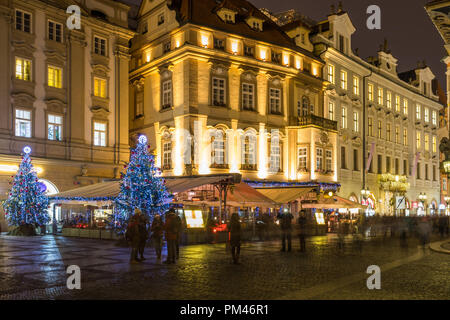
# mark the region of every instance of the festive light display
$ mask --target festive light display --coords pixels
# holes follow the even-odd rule
[[[7,219],[10,225],[18,226],[30,224],[41,226],[46,224],[51,220],[47,210],[49,205],[48,197],[45,194],[45,190],[43,190],[41,184],[38,180],[36,172],[31,163],[30,152],[31,154],[31,148],[27,146],[23,150],[24,152],[20,166],[14,178],[8,198],[3,204]]]
[[[243,181],[252,187],[269,187],[267,188],[274,187],[319,187],[321,191],[330,191],[328,190],[337,191],[341,185],[337,183],[333,183],[311,182],[290,182],[268,181],[259,181],[243,179]]]
[[[129,218],[133,213],[135,208],[141,209],[142,213],[146,215],[150,221],[155,214],[163,214],[169,207],[172,197],[165,184],[165,180],[160,175],[160,169],[155,167],[154,156],[149,153],[146,136],[140,136],[138,140],[138,144],[136,148],[131,150],[130,161],[126,167],[126,173],[121,175],[122,180],[119,194],[115,200],[115,207],[114,218],[112,222],[114,229],[120,234],[124,234]]]

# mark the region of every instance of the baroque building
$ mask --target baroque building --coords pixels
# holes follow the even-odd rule
[[[128,78],[129,64],[128,43],[135,33],[128,27],[128,14],[130,7],[119,2],[106,0],[56,1],[49,0],[11,1],[1,0],[0,5],[0,55],[1,59],[0,76],[0,200],[5,198],[9,189],[9,184],[21,160],[22,149],[27,145],[31,146],[33,162],[39,171],[39,176],[51,192],[63,191],[79,185],[94,183],[105,179],[117,177],[123,162],[128,160],[129,149],[128,136]],[[81,10],[81,29],[69,30],[65,22],[71,15],[65,12],[69,6],[76,4]]]
[[[138,15],[138,35],[133,39],[131,47],[130,93],[130,131],[132,140],[141,133],[147,135],[164,175],[189,175],[236,172],[240,173],[248,180],[290,182],[315,182],[337,183],[337,122],[324,118],[324,86],[323,77],[324,61],[313,53],[313,45],[309,42],[299,45],[265,14],[245,0],[166,1],[162,0],[143,0]]]

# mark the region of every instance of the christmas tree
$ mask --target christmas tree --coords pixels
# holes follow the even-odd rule
[[[50,218],[47,210],[49,206],[49,201],[41,184],[38,180],[37,175],[32,165],[30,156],[31,148],[26,146],[23,151],[24,151],[21,163],[12,183],[12,187],[9,193],[8,199],[3,204],[3,205],[9,225],[18,226],[27,226],[31,225],[40,226],[47,224],[50,220]]]
[[[121,175],[122,180],[119,194],[115,201],[115,211],[113,224],[113,228],[121,235],[125,232],[129,218],[133,215],[135,208],[139,208],[149,221],[157,214],[161,214],[168,210],[172,197],[165,185],[165,181],[160,175],[160,169],[155,167],[154,156],[149,153],[149,148],[146,136],[140,136],[136,148],[131,150],[130,161],[126,167],[126,173]]]

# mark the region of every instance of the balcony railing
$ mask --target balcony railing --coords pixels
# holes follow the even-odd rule
[[[311,114],[307,115],[298,117],[299,121],[299,126],[303,126],[314,125],[321,127],[325,129],[333,130],[337,130],[337,121],[335,121],[324,118]]]

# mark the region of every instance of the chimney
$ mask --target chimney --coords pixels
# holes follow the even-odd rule
[[[331,15],[334,15],[335,13],[335,5],[333,4],[331,4]]]

